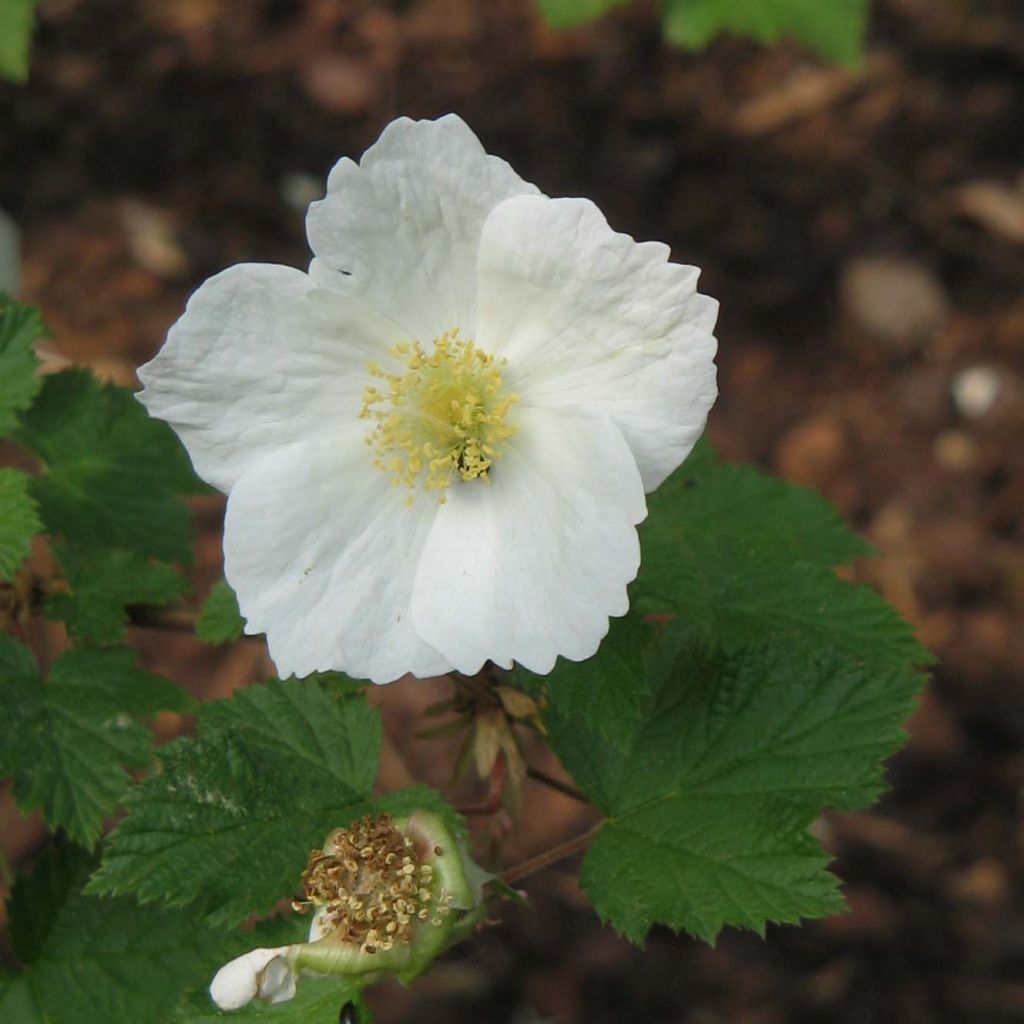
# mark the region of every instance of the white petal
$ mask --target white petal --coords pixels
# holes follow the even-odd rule
[[[274,958],[266,966],[260,976],[258,995],[261,1000],[271,1004],[278,1004],[292,999],[296,991],[296,973],[292,965],[285,958]]]
[[[356,423],[364,384],[371,380],[366,363],[405,337],[397,327],[358,304],[316,286],[306,273],[280,266],[249,264],[232,267],[204,283],[191,299],[158,355],[138,372],[146,387],[138,396],[152,415],[167,421],[181,437],[200,477],[227,492],[245,469],[267,453],[333,426]]]
[[[413,591],[413,614],[417,631],[461,672],[474,674],[488,658],[508,668],[514,660],[535,672],[550,672],[558,654],[577,661],[593,655],[608,629],[608,617],[624,614],[628,607],[626,587],[638,571],[640,551],[635,526],[646,514],[642,485],[634,459],[618,428],[607,417],[583,415],[570,409],[526,409],[519,414],[519,430],[492,471],[491,486],[473,482],[454,484],[439,512],[420,562]]]
[[[684,459],[700,435],[716,395],[713,330],[718,302],[696,292],[697,268],[669,263],[669,248],[659,243],[636,243],[629,236],[613,232],[596,206],[585,199],[551,199],[531,196],[511,199],[497,207],[486,222],[481,240],[478,341],[481,347],[509,360],[502,377],[525,405],[576,405],[611,416],[629,443],[649,492]]]
[[[310,272],[323,282],[363,296],[373,307],[385,312],[425,344],[453,327],[472,339],[475,326],[477,250],[483,221],[498,203],[511,196],[538,192],[535,187],[523,181],[504,160],[487,155],[476,136],[458,116],[449,114],[435,121],[414,121],[401,117],[387,126],[377,143],[367,150],[359,164],[344,158],[330,172],[326,199],[310,205],[306,230],[316,258]]]
[[[226,512],[224,545],[226,578],[236,592],[249,633],[266,632],[271,655],[282,677],[332,669],[386,683],[409,671],[423,677],[448,671],[448,662],[416,635],[408,608],[415,566],[438,508],[436,500],[421,495],[409,508],[403,504],[403,491],[390,486],[390,476],[372,467],[372,455],[357,429],[346,433],[316,438],[267,455],[247,470],[230,493]]]
[[[212,981],[209,991],[212,999],[222,1010],[233,1010],[244,1006],[259,994],[263,998],[268,998],[262,990],[265,973],[272,963],[279,963],[280,968],[274,971],[275,984],[267,992],[272,994],[284,991],[287,983],[282,984],[281,969],[291,977],[291,995],[295,992],[294,977],[290,967],[284,957],[290,947],[285,946],[274,948],[256,948],[231,961],[219,970]],[[281,998],[271,999],[277,1003]]]

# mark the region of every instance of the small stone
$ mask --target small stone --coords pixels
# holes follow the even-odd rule
[[[802,421],[792,428],[779,443],[775,457],[775,464],[780,474],[791,482],[820,489],[827,484],[843,461],[846,445],[845,431],[841,422],[827,414],[818,414]]]
[[[847,314],[862,331],[877,340],[901,351],[909,351],[917,347],[939,328],[948,316],[949,304],[941,283],[929,269],[914,261],[901,257],[873,256],[855,259],[845,269],[840,286],[842,303]]]
[[[332,113],[343,116],[353,116],[365,113],[373,103],[378,87],[367,64],[359,60],[343,55],[324,55],[314,59],[303,66],[302,83],[309,97],[322,108]]]
[[[158,277],[168,280],[179,280],[187,276],[189,269],[189,261],[177,237],[176,227],[171,214],[141,201],[132,199],[122,202],[120,211],[129,248],[135,260],[139,265]]]
[[[965,216],[973,220],[990,233],[1014,243],[1024,244],[1024,188],[1019,184],[1015,187],[998,182],[978,181],[963,186],[954,193],[953,200],[955,208]]]
[[[943,431],[933,442],[933,452],[936,462],[944,468],[956,472],[962,471],[970,468],[976,462],[977,450],[975,443],[971,437],[962,431],[956,430]]]
[[[955,378],[952,385],[953,399],[960,414],[967,418],[974,419],[984,416],[995,404],[1001,389],[1001,377],[997,370],[988,366],[975,366],[962,371]]]

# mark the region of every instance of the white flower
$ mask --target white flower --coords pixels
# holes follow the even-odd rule
[[[326,198],[310,206],[306,228],[315,255],[308,274],[282,266],[246,264],[223,271],[196,291],[158,356],[141,370],[143,404],[178,431],[200,476],[228,494],[224,568],[251,633],[264,632],[281,676],[335,668],[382,683],[404,674],[475,673],[487,659],[546,674],[560,655],[579,661],[595,653],[612,617],[627,612],[627,587],[640,566],[636,526],[646,515],[645,495],[681,463],[699,436],[715,396],[715,301],[696,292],[697,268],[668,263],[669,247],[614,233],[591,201],[546,198],[483,147],[462,120],[450,114],[435,121],[395,120],[358,163],[343,158],[330,173]]]

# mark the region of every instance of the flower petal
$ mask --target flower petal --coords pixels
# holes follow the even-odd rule
[[[629,236],[613,232],[596,206],[587,200],[525,196],[498,205],[485,224],[481,240],[478,344],[509,361],[502,377],[524,405],[575,405],[613,417],[634,453],[647,491],[654,489],[685,458],[700,435],[716,395],[713,334],[718,302],[696,292],[698,268],[669,263],[669,248],[659,243],[636,243]]]
[[[151,414],[170,423],[186,445],[198,475],[223,491],[228,491],[247,468],[267,453],[333,426],[356,424],[363,385],[369,381],[368,360],[406,337],[396,327],[360,304],[318,287],[307,274],[283,266],[250,264],[233,267],[206,281],[192,297],[158,355],[138,371],[145,388],[138,396]]]
[[[234,959],[220,969],[211,983],[209,991],[212,999],[220,1009],[229,1010],[238,1009],[247,1004],[258,995],[272,1002],[280,1002],[291,998],[295,991],[294,973],[285,958],[291,946],[254,949]],[[274,968],[268,978],[268,968]]]
[[[438,514],[416,573],[411,609],[417,631],[462,673],[474,674],[488,658],[509,668],[513,660],[538,673],[550,672],[558,654],[579,661],[594,654],[608,628],[608,617],[624,614],[628,607],[626,587],[638,571],[640,551],[635,525],[647,515],[642,485],[633,456],[615,424],[607,417],[582,414],[572,409],[523,409],[518,431],[493,470],[490,487],[474,482],[454,484]]]
[[[345,157],[335,165],[329,177],[327,197],[311,205],[306,222],[310,245],[317,258],[309,271],[322,282],[362,296],[372,305],[390,316],[424,344],[454,327],[471,339],[475,328],[477,251],[482,225],[494,206],[511,196],[538,192],[534,186],[523,181],[503,159],[487,155],[476,136],[458,116],[450,114],[435,121],[413,121],[404,117],[391,122],[358,164]]]
[[[406,508],[402,493],[391,486],[389,475],[376,470],[359,430],[319,437],[270,453],[246,471],[228,496],[224,543],[226,578],[236,592],[248,633],[266,632],[270,653],[281,677],[338,669],[357,677],[386,683],[407,672],[429,677],[449,670],[449,662],[416,636],[409,607],[414,570],[439,506],[425,497]]]

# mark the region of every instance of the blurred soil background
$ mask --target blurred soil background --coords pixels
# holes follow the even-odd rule
[[[447,959],[409,992],[388,984],[372,994],[381,1024],[829,1022],[995,1022],[1024,1020],[1024,527],[1024,4],[1017,0],[877,0],[865,64],[852,73],[824,65],[791,44],[768,50],[728,37],[696,57],[662,45],[653,3],[638,2],[597,24],[562,34],[543,28],[529,0],[42,0],[29,85],[0,85],[0,204],[23,230],[23,299],[40,306],[51,331],[47,361],[85,363],[101,375],[131,385],[200,280],[239,260],[306,265],[303,212],[339,155],[358,156],[393,116],[460,112],[487,146],[549,194],[591,196],[618,230],[671,243],[675,260],[703,266],[702,290],[720,298],[720,396],[709,429],[721,453],[822,491],[882,554],[855,569],[902,610],[941,659],[910,730],[910,744],[890,765],[891,791],[873,811],[817,823],[850,899],[850,913],[805,927],[723,935],[716,949],[657,930],[642,954],[599,925],[575,883],[573,862],[526,881],[531,908],[505,907],[498,925]],[[211,697],[272,673],[259,641],[201,650],[186,633],[133,629],[146,664]],[[447,694],[443,684],[406,681],[371,694],[386,714],[385,786],[402,785],[411,774],[444,785],[454,750],[412,737],[420,709]],[[585,827],[588,813],[570,800],[527,781],[528,820],[504,851],[508,863]],[[220,573],[220,498],[194,502],[199,535],[195,601]],[[0,823],[13,864],[28,862],[43,833],[3,802]]]

